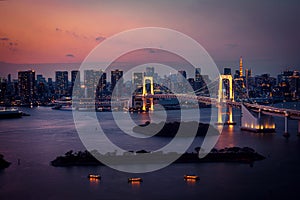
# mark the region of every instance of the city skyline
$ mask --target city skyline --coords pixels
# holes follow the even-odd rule
[[[276,74],[291,66],[295,69],[299,68],[300,61],[298,56],[299,48],[299,36],[300,29],[294,24],[299,24],[299,14],[296,9],[298,4],[296,1],[260,1],[242,2],[231,0],[225,3],[218,1],[189,1],[185,2],[179,1],[154,1],[150,2],[142,1],[130,1],[126,3],[119,1],[110,2],[102,1],[41,1],[26,0],[17,2],[13,1],[0,1],[1,21],[2,27],[0,34],[0,76],[6,76],[9,69],[13,66],[23,71],[22,65],[29,66],[37,66],[42,65],[48,67],[39,67],[35,70],[39,72],[63,70],[54,63],[74,63],[81,63],[91,50],[105,39],[120,32],[135,28],[154,26],[168,28],[182,32],[199,42],[208,52],[223,72],[223,67],[238,67],[238,58],[243,55],[245,67],[259,74],[270,72]],[[143,51],[142,61],[149,61],[155,56],[162,57],[160,52]],[[129,57],[123,61],[124,65],[134,59]],[[14,63],[21,64],[21,66],[11,65],[6,63]],[[170,63],[175,60],[169,58]],[[121,23],[111,23],[117,21]]]
[[[229,0],[52,0],[0,0],[0,199],[159,199],[292,199],[298,195],[300,158],[298,154],[300,147],[300,25],[300,2],[295,0],[255,0],[249,1]]]
[[[55,71],[67,71],[69,72],[74,71],[78,71],[80,67],[81,63],[58,63],[28,64],[16,64],[6,63],[8,67],[6,68],[0,68],[0,78],[6,78],[10,74],[12,79],[18,79],[17,74],[19,71],[34,70],[37,75],[41,74],[45,76],[46,78],[50,78],[55,79]],[[243,74],[246,73],[246,70],[250,70],[254,75],[269,74],[273,77],[275,77],[279,74],[289,70],[296,71],[300,71],[299,67],[288,66],[280,68],[280,70],[275,69],[271,71],[265,70],[256,70],[250,67],[243,66]],[[225,69],[231,69],[233,75],[235,71],[240,69],[239,66],[239,60],[237,59],[235,66],[225,66],[223,67],[217,66],[221,75]],[[124,62],[119,66],[115,65],[112,69],[118,69],[126,71],[130,70],[130,66],[124,66]],[[188,78],[193,77],[195,73],[190,69],[188,69],[186,74]],[[181,70],[185,70],[185,66],[181,67],[180,68],[180,64],[175,64],[175,69]],[[103,68],[99,67],[99,71],[103,71]],[[69,79],[71,79],[71,74],[69,74]],[[165,73],[165,70],[161,71]],[[54,68],[58,65],[59,67]],[[108,72],[110,73],[110,69]],[[0,64],[1,67],[1,61]],[[151,64],[148,65],[151,66]],[[201,68],[202,67],[196,67]]]

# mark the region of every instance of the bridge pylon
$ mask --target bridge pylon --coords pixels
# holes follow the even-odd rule
[[[233,112],[232,107],[231,105],[227,105],[227,110],[224,114],[223,112],[223,105],[221,104],[225,104],[224,100],[231,100],[233,103],[234,101],[233,82],[233,79],[231,75],[220,75],[219,82],[218,101],[217,105],[218,109],[218,120],[216,124],[219,125],[234,125],[237,123],[233,121]],[[223,92],[223,80],[228,80],[229,82],[229,91],[227,92],[230,94],[226,97]],[[225,122],[223,122],[222,117],[223,114],[229,115],[228,116],[228,120]]]
[[[148,108],[147,105],[147,100],[146,95],[149,94],[147,91],[146,86],[146,82],[147,80],[150,81],[150,93],[152,95],[154,95],[154,86],[153,77],[151,76],[144,76],[143,79],[143,94],[142,92],[143,105],[142,110],[145,111],[148,109],[152,111],[154,110],[154,105],[153,98],[149,98],[150,102],[150,106]]]

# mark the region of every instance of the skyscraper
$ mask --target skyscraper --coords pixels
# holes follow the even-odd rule
[[[146,67],[145,77],[146,76],[152,76],[153,78],[154,74],[154,67]]]
[[[142,72],[135,72],[134,71],[132,80],[133,82],[132,81],[133,87],[133,92],[138,92],[137,90],[138,90],[143,87],[143,77],[144,77]],[[141,91],[139,92],[141,93],[143,92]]]
[[[78,83],[80,87],[80,72],[78,70],[74,70],[72,71],[71,72],[71,85],[73,88],[76,80],[77,77],[78,80],[77,85]]]
[[[203,87],[204,84],[203,79],[201,74],[201,70],[200,68],[196,68],[195,71],[195,79],[194,86],[194,90],[197,90]]]
[[[107,93],[107,75],[106,73],[101,71],[101,74],[98,82],[97,91],[97,96],[102,97]]]
[[[187,77],[187,75],[185,70],[179,70],[178,73],[182,75],[184,78],[185,80]]]
[[[80,85],[81,87],[80,80],[80,71],[76,70],[72,70],[74,71],[71,71],[71,85],[69,89],[70,89],[70,92],[68,92],[72,95],[78,96],[80,93]],[[75,92],[76,94],[73,93],[73,89],[75,85]]]
[[[96,90],[98,86],[99,82],[103,72],[102,71],[94,70],[85,70],[84,73],[84,82],[86,90],[86,97],[90,98],[94,98],[96,94]]]
[[[27,104],[33,103],[34,99],[35,89],[35,71],[33,70],[29,70],[27,71],[19,71],[18,73],[19,93],[22,103]]]
[[[195,82],[200,82],[201,80],[201,68],[196,68],[195,71]]]
[[[117,81],[122,81],[119,79],[121,79],[123,75],[123,71],[121,70],[115,69],[117,70],[111,71],[111,92],[113,92],[115,88],[116,87],[117,91],[116,90],[116,95],[118,95],[119,97],[121,90],[122,84],[124,83],[120,82]],[[116,86],[118,83],[118,87],[117,88]]]
[[[57,94],[59,98],[65,96],[69,95],[68,94],[68,72],[66,71],[56,71],[55,75],[56,81],[56,94]]]

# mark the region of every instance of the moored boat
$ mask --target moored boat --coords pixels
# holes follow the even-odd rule
[[[142,178],[136,177],[134,178],[128,178],[128,182],[142,182],[143,181]]]
[[[193,175],[184,175],[184,179],[187,180],[199,180],[199,176]]]
[[[17,108],[0,108],[0,119],[16,118],[18,118],[22,117],[23,114],[21,110],[20,112]]]
[[[97,174],[89,174],[88,177],[90,179],[101,179],[101,176]]]

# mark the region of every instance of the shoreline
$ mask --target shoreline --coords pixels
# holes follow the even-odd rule
[[[73,153],[73,151],[69,151],[63,156],[58,156],[57,158],[50,162],[51,165],[57,167],[82,166],[92,166],[105,165],[105,164],[96,159],[94,155],[102,160],[107,161],[116,165],[129,164],[154,164],[167,162],[171,159],[179,157],[172,163],[193,163],[216,162],[228,162],[243,163],[250,164],[256,161],[263,160],[266,158],[248,147],[228,147],[230,148],[219,149],[221,150],[214,149],[203,158],[199,160],[198,152],[186,153],[179,155],[175,152],[169,153],[165,153],[159,152],[153,153],[142,150],[134,152],[125,152],[124,155],[105,154],[105,155],[99,153],[93,150],[93,155],[87,151],[81,152],[81,151]]]

